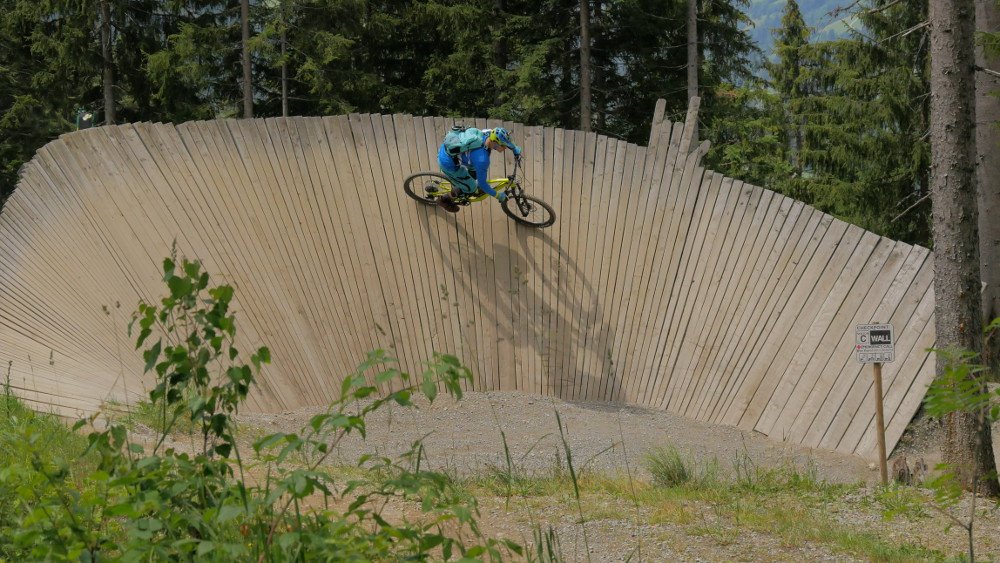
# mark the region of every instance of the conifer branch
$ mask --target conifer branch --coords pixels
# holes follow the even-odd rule
[[[879,44],[892,40],[892,39],[904,37],[915,31],[925,27],[929,27],[931,21],[927,20],[917,24],[910,28],[901,32],[888,37],[880,41],[879,40]]]
[[[843,12],[848,12],[856,6],[859,5],[861,0],[855,0],[848,5],[849,6],[841,7],[839,6],[830,11],[827,15],[833,18],[838,18]]]
[[[987,68],[982,67],[978,65],[974,65],[974,70],[979,71],[996,78],[1000,78],[1000,72],[995,71]]]
[[[926,200],[930,198],[931,193],[929,193],[919,199],[891,220],[890,223],[894,223],[903,216]]]
[[[893,1],[883,6],[866,10],[866,14],[875,14],[886,10],[902,2],[904,0],[893,0]]]

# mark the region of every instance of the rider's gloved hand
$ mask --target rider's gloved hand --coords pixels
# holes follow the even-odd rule
[[[521,154],[520,153],[516,153],[515,155],[514,153],[514,159],[516,163],[520,162],[521,158]]]
[[[503,203],[507,198],[507,193],[505,192],[498,192],[497,194],[497,198],[500,203]]]

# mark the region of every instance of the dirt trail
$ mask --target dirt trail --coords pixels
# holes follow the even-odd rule
[[[556,419],[557,411],[564,425],[565,438],[571,449],[574,468],[603,471],[634,471],[650,448],[674,446],[687,458],[703,464],[715,459],[721,475],[730,475],[738,456],[765,467],[794,467],[801,471],[815,471],[819,479],[831,482],[875,482],[879,475],[860,457],[772,441],[756,433],[704,423],[662,411],[601,403],[570,402],[513,392],[468,392],[460,402],[444,396],[431,404],[421,403],[419,409],[395,408],[374,413],[368,421],[368,440],[348,439],[339,448],[340,461],[351,465],[363,452],[394,456],[406,451],[415,440],[422,438],[431,467],[452,469],[462,473],[479,471],[492,465],[505,466],[502,429],[515,464],[529,472],[549,470],[566,459]],[[296,432],[312,417],[324,408],[305,408],[285,413],[242,415],[240,420],[268,432]]]

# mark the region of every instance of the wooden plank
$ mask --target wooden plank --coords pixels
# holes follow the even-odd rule
[[[336,341],[327,341],[326,345],[338,348],[340,353],[337,368],[338,375],[345,374],[363,359],[371,348],[371,343],[360,330],[354,329],[355,319],[364,317],[364,307],[357,307],[361,300],[357,285],[349,239],[344,235],[348,232],[341,217],[348,202],[336,197],[336,193],[343,190],[333,159],[328,157],[334,149],[322,120],[304,119],[294,121],[296,130],[303,140],[304,148],[310,156],[309,161],[314,177],[313,202],[320,212],[317,227],[326,243],[324,247],[325,259],[328,263],[324,271],[325,281],[335,297],[337,310],[332,312]],[[341,379],[330,378],[331,383],[339,386]],[[343,265],[352,265],[348,269]]]
[[[812,340],[806,338],[816,316],[822,313],[824,304],[830,296],[837,281],[846,269],[850,270],[856,265],[849,262],[859,244],[868,246],[872,240],[865,238],[865,232],[856,226],[849,225],[841,238],[837,240],[828,260],[823,260],[827,254],[821,246],[814,258],[820,257],[819,263],[812,267],[823,269],[807,297],[800,293],[803,299],[797,315],[781,342],[781,348],[768,363],[761,387],[767,389],[766,393],[750,394],[746,388],[727,407],[725,421],[734,425],[738,420],[743,428],[754,428],[759,426],[767,405],[783,404],[795,384],[787,371],[800,347],[809,353],[812,349]]]
[[[919,297],[908,299],[910,295],[920,296],[932,282],[933,274],[927,259],[929,253],[923,248],[913,247],[905,263],[896,277],[891,283],[884,299],[874,311],[869,320],[875,322],[890,320],[907,322],[919,303]],[[871,387],[870,374],[853,357],[846,363],[844,385],[850,385],[849,391],[837,409],[819,442],[820,447],[832,450],[837,448],[847,429],[856,416],[863,401],[868,398],[867,391]]]
[[[648,146],[652,146],[658,134],[664,127],[668,129],[670,128],[670,123],[665,121],[665,116],[666,100],[661,98],[656,101],[649,139]]]
[[[272,142],[264,120],[233,122],[228,129],[232,132],[239,129],[246,154],[243,162],[253,165],[260,187],[259,193],[265,196],[272,216],[277,222],[275,229],[283,244],[283,261],[274,255],[267,258],[283,263],[281,269],[276,271],[276,278],[292,301],[283,305],[289,310],[284,318],[289,330],[270,333],[279,340],[274,345],[278,351],[287,350],[280,358],[297,357],[302,364],[298,377],[289,377],[285,380],[289,386],[283,390],[281,400],[300,405],[308,397],[322,397],[327,393],[314,381],[316,374],[325,372],[325,361],[317,352],[316,346],[308,343],[309,335],[313,333],[315,324],[304,312],[314,300],[298,280],[300,275],[310,274],[308,259],[303,256],[303,228],[297,212],[294,197],[288,184],[292,182],[283,164],[289,158]],[[202,215],[202,210],[192,211],[207,228],[214,224],[213,215]],[[196,197],[208,197],[208,194],[196,194],[183,199],[186,206],[196,205]],[[213,233],[213,240],[219,239],[222,233]],[[217,248],[223,248],[224,244],[214,243]],[[213,250],[206,253],[214,255],[219,251]]]
[[[674,285],[679,287],[680,296],[676,311],[660,312],[660,317],[665,317],[657,340],[663,340],[662,332],[674,336],[667,342],[657,368],[665,373],[664,378],[668,381],[678,375],[678,362],[686,361],[687,357],[681,355],[690,341],[687,331],[706,286],[703,282],[709,277],[709,269],[716,265],[707,258],[712,254],[718,239],[719,218],[725,208],[727,198],[732,191],[728,185],[723,189],[723,175],[715,173],[706,174],[700,188],[704,193],[698,204],[695,232],[682,254],[687,260],[680,278]]]
[[[701,179],[704,172],[693,159],[688,159],[678,150],[677,158],[682,160],[674,161],[671,166],[673,170],[669,190],[671,194],[665,210],[672,218],[662,226],[658,234],[660,238],[653,260],[662,264],[654,276],[654,284],[650,299],[643,313],[643,326],[645,357],[639,369],[651,373],[656,381],[649,381],[643,394],[647,395],[647,404],[657,405],[663,402],[663,398],[670,388],[677,385],[677,381],[670,378],[672,373],[659,367],[660,362],[670,345],[672,335],[662,330],[663,324],[668,324],[670,314],[678,305],[679,298],[674,289],[678,277],[683,275],[681,268],[686,265],[684,251],[692,223],[697,214],[695,208],[701,196]]]
[[[454,290],[452,300],[454,321],[458,323],[458,335],[460,339],[460,357],[466,365],[473,369],[474,380],[468,383],[468,388],[481,389],[483,384],[478,378],[482,375],[475,363],[478,356],[478,337],[475,316],[473,309],[473,288],[470,284],[472,273],[472,267],[462,250],[465,246],[467,231],[459,228],[459,218],[449,213],[435,210],[444,224],[440,226],[447,235],[447,244],[441,255],[447,267],[453,272]],[[430,146],[439,147],[445,132],[451,127],[452,122],[443,118],[436,118],[425,123],[425,132]]]
[[[427,324],[423,336],[434,352],[453,354],[457,351],[455,347],[456,338],[449,299],[454,283],[452,274],[443,266],[439,249],[441,235],[438,229],[438,221],[432,221],[432,214],[439,215],[439,210],[410,200],[401,194],[403,178],[419,171],[431,171],[430,155],[435,146],[428,146],[422,122],[408,116],[391,116],[397,142],[398,159],[400,166],[399,183],[396,194],[390,194],[386,197],[398,196],[404,221],[400,228],[414,242],[418,273],[411,289],[427,296],[422,305],[422,313]]]
[[[913,247],[907,244],[886,239],[893,246],[890,255],[853,316],[848,322],[847,329],[836,344],[823,373],[836,374],[830,385],[813,392],[802,410],[808,414],[801,416],[802,422],[792,425],[800,443],[808,443],[818,446],[821,439],[833,421],[837,412],[844,405],[844,399],[851,388],[858,373],[854,355],[855,329],[858,324],[868,324],[873,322],[874,314],[885,300],[911,253]]]
[[[217,225],[221,235],[233,242],[233,247],[263,249],[266,245],[256,211],[259,207],[246,205],[251,201],[259,205],[254,184],[247,175],[247,166],[238,153],[232,151],[234,137],[222,121],[192,124],[180,134],[187,142],[199,169],[212,168],[219,174],[213,178],[212,196],[216,201],[217,209],[215,217],[227,219]],[[265,344],[277,351],[286,350],[286,355],[301,356],[297,346],[289,345],[298,339],[289,329],[281,310],[291,297],[273,267],[274,262],[261,252],[238,252],[232,262],[218,266],[221,271],[216,283],[226,282],[234,285],[237,291],[233,308],[241,318],[248,318],[250,323],[240,322],[237,348],[251,351]],[[271,400],[282,393],[282,385],[288,383],[287,377],[276,375],[281,369],[266,368],[258,380],[259,391],[254,395],[264,395],[261,400]]]
[[[375,175],[376,182],[380,182],[380,186],[373,195],[379,200],[377,204],[382,216],[382,225],[393,260],[402,301],[402,308],[405,313],[405,326],[412,336],[410,347],[405,353],[409,357],[408,368],[416,373],[434,352],[426,335],[431,332],[424,314],[429,308],[425,298],[426,292],[418,290],[423,284],[414,282],[420,279],[419,264],[415,263],[419,252],[408,230],[401,228],[405,225],[398,188],[404,180],[395,174],[399,167],[399,156],[394,136],[391,131],[391,118],[373,114],[370,118],[373,129],[373,142],[376,159],[372,163],[378,170]],[[386,125],[390,125],[390,131],[386,132]],[[369,130],[366,122],[366,136]]]
[[[650,193],[646,205],[639,213],[648,219],[641,222],[637,251],[638,264],[648,264],[647,268],[636,268],[635,289],[630,290],[627,313],[630,319],[627,325],[625,356],[622,368],[628,372],[637,374],[632,392],[640,404],[650,405],[649,389],[659,380],[661,374],[652,372],[650,355],[655,354],[655,346],[648,342],[649,316],[656,294],[652,292],[657,282],[670,275],[668,271],[673,265],[669,257],[660,257],[658,251],[668,247],[672,250],[673,241],[669,239],[671,227],[681,220],[679,198],[684,192],[682,167],[677,161],[681,157],[679,146],[682,131],[678,124],[674,124],[668,141],[665,131],[657,144],[651,148],[646,164],[652,168],[644,168],[643,177],[644,189]]]
[[[627,219],[617,222],[623,227],[617,232],[620,244],[617,250],[619,259],[616,265],[612,267],[614,282],[610,284],[610,294],[614,296],[614,302],[612,306],[612,325],[616,329],[607,344],[616,367],[613,376],[616,384],[610,401],[636,403],[639,398],[634,396],[634,388],[637,383],[633,381],[632,374],[622,367],[627,361],[624,351],[627,340],[625,324],[628,319],[626,315],[628,302],[632,297],[632,285],[638,245],[637,226],[640,222],[639,211],[645,203],[646,192],[641,173],[638,177],[633,173],[628,182],[623,183],[621,195],[626,201],[626,206],[622,211]],[[637,147],[626,154],[626,169],[636,171],[644,171],[646,158],[652,158],[643,147]]]
[[[620,286],[623,301],[616,326],[620,328],[614,348],[622,350],[619,359],[622,371],[626,376],[625,396],[627,401],[644,404],[643,390],[650,375],[634,369],[635,359],[633,352],[641,315],[637,314],[645,304],[644,290],[652,274],[638,265],[649,264],[649,239],[654,220],[658,218],[656,213],[645,213],[646,209],[655,209],[658,201],[663,201],[669,196],[661,189],[663,174],[668,165],[668,159],[676,157],[676,139],[669,144],[659,143],[639,153],[642,157],[641,177],[633,177],[634,193],[630,198],[636,201],[638,206],[629,212],[630,222],[626,237],[630,245],[625,265],[626,276]],[[680,134],[674,127],[675,137]],[[659,175],[654,179],[653,174]]]
[[[545,259],[547,249],[552,243],[552,233],[525,229],[519,229],[520,248],[525,249],[528,287],[530,291],[530,297],[526,311],[530,311],[530,316],[524,319],[525,334],[530,340],[530,352],[528,367],[532,384],[529,388],[532,392],[542,394],[548,383],[546,377],[542,372],[545,352],[543,336],[536,321],[544,306],[547,275]],[[552,140],[543,127],[533,128],[530,176],[531,193],[551,203],[552,186],[546,182],[546,166],[543,159],[552,149]]]
[[[724,371],[725,376],[718,373],[721,369],[718,363],[736,342],[731,333],[733,318],[739,316],[742,307],[746,306],[744,293],[754,270],[761,259],[761,250],[769,245],[763,238],[774,235],[773,220],[782,204],[782,199],[772,192],[755,188],[759,193],[759,201],[750,200],[753,207],[746,210],[744,222],[750,214],[753,214],[737,236],[737,246],[733,249],[739,248],[735,261],[730,257],[731,275],[724,279],[721,286],[723,298],[717,301],[718,308],[712,324],[714,335],[710,337],[699,361],[703,368],[695,372],[694,387],[698,389],[705,385],[706,380],[717,381],[723,388],[731,378],[739,376],[730,371]],[[683,402],[676,404],[673,408],[680,412]]]
[[[579,219],[572,222],[567,222],[566,238],[561,241],[561,246],[564,250],[561,269],[566,272],[566,290],[561,293],[561,300],[565,305],[562,319],[560,360],[561,370],[568,382],[567,397],[571,400],[579,400],[583,392],[582,386],[585,382],[577,366],[581,351],[578,344],[585,338],[586,327],[580,321],[584,315],[581,279],[583,275],[581,262],[585,255],[582,250],[588,236],[591,208],[588,181],[592,181],[594,169],[594,135],[574,130],[574,152],[570,192],[567,196],[569,207],[567,214]]]
[[[897,332],[896,352],[900,361],[883,365],[885,421],[891,420],[912,380],[928,354],[926,350],[933,345],[933,334],[927,334],[927,327],[933,316],[933,283],[920,284],[925,287],[923,295],[918,296],[912,289],[889,318]],[[874,446],[874,435],[869,436],[874,418],[874,408],[871,398],[871,368],[862,368],[859,377],[862,383],[864,398],[859,401],[857,411],[837,445],[837,451],[864,451]],[[908,380],[905,385],[896,380]],[[933,260],[928,260],[931,264],[925,267],[932,268]],[[898,377],[899,372],[906,375],[902,378]],[[865,446],[858,446],[865,439]]]
[[[762,385],[768,398],[778,381],[767,377],[769,368],[778,354],[791,354],[783,348],[787,334],[798,318],[808,318],[809,314],[802,315],[802,310],[812,295],[822,272],[824,272],[836,250],[840,247],[848,225],[825,215],[821,220],[816,232],[821,238],[817,246],[809,255],[807,265],[780,312],[775,327],[781,327],[772,331],[751,362],[741,372],[747,374],[740,380],[729,378],[724,388],[720,389],[706,404],[711,411],[712,420],[722,420],[730,412],[744,414],[749,405],[729,409],[729,403],[742,393],[744,403],[748,403]],[[753,415],[755,423],[758,412]]]
[[[278,397],[273,398],[283,409],[295,403],[295,397],[305,393],[292,373],[305,374],[313,372],[298,347],[299,334],[306,329],[298,312],[305,301],[300,287],[286,276],[287,272],[296,270],[293,240],[289,233],[292,229],[286,206],[277,199],[281,193],[278,179],[264,152],[265,140],[260,136],[259,121],[226,120],[222,125],[229,136],[229,142],[246,175],[247,187],[242,197],[252,206],[261,211],[256,220],[250,219],[261,229],[261,236],[269,242],[258,250],[263,254],[261,258],[273,272],[274,289],[283,300],[270,321],[274,326],[264,334],[275,361],[266,373],[269,384],[282,390]],[[180,209],[176,215],[186,215]]]
[[[391,354],[399,359],[401,368],[405,371],[415,371],[419,369],[419,362],[407,352],[415,349],[417,336],[408,321],[411,315],[402,273],[403,269],[399,263],[393,237],[385,228],[386,218],[381,202],[386,183],[383,177],[371,116],[364,114],[350,114],[347,122],[354,146],[348,145],[349,158],[356,158],[358,168],[354,178],[356,194],[361,204],[368,212],[362,214],[362,222],[374,255],[376,274],[388,317],[388,326],[382,328],[393,337],[389,348]]]
[[[741,373],[739,366],[752,354],[762,340],[768,324],[773,321],[773,312],[778,303],[783,303],[788,291],[787,286],[793,270],[819,222],[819,216],[799,202],[795,202],[787,212],[765,262],[758,261],[754,276],[755,282],[748,284],[751,299],[758,295],[757,306],[745,307],[736,324],[733,335],[736,345],[730,347],[715,367],[718,373]],[[710,388],[714,390],[719,388],[713,380],[691,393],[687,403],[682,405],[680,410],[689,416],[699,417]],[[785,201],[779,198],[779,214],[784,208]]]
[[[816,333],[823,332],[814,346],[811,341],[805,349],[812,348],[812,352],[807,354],[796,354],[788,370],[792,374],[801,374],[785,403],[772,414],[769,435],[787,436],[797,442],[802,439],[818,408],[817,403],[827,396],[836,379],[840,374],[840,370],[826,370],[827,364],[839,345],[841,355],[850,354],[853,348],[855,324],[850,324],[856,317],[861,303],[888,259],[894,243],[871,233],[865,235],[807,334],[807,340]],[[826,325],[820,329],[816,326],[822,323]]]
[[[886,448],[890,452],[895,448],[923,401],[928,389],[936,376],[935,359],[934,353],[924,356],[923,366],[914,369],[916,377],[900,377],[896,379],[898,392],[891,388],[888,397],[890,404],[895,403],[895,393],[902,395],[899,405],[886,423],[885,434]],[[917,343],[917,349],[922,350],[933,347],[935,342],[933,314]],[[867,458],[874,457],[875,448],[874,437],[870,442],[867,436],[874,436],[874,423],[854,452]],[[906,358],[914,365],[919,354],[914,353]]]
[[[695,139],[695,132],[698,127],[698,114],[700,106],[700,97],[696,96],[689,99],[689,103],[684,125],[684,134],[681,143],[681,153],[686,156],[696,148],[694,145]]]
[[[603,330],[598,318],[601,296],[596,286],[600,273],[596,266],[600,263],[609,218],[607,214],[611,197],[608,181],[611,169],[606,167],[614,165],[609,152],[611,140],[603,135],[592,136],[593,155],[592,173],[585,177],[584,200],[581,207],[587,212],[586,222],[587,226],[585,241],[579,257],[581,273],[578,289],[581,310],[579,338],[576,351],[575,371],[580,381],[580,399],[587,401],[599,400],[597,394],[600,383],[600,354],[587,345]]]
[[[323,310],[333,308],[334,299],[325,280],[331,274],[323,272],[320,263],[325,261],[322,247],[326,243],[318,231],[315,214],[319,206],[312,202],[311,194],[314,188],[311,178],[301,164],[304,159],[297,136],[293,134],[292,119],[276,118],[263,120],[262,134],[267,134],[267,148],[274,151],[274,167],[288,213],[297,235],[294,246],[295,253],[298,259],[296,270],[286,273],[289,277],[289,283],[300,286],[300,291],[304,298],[304,307],[297,312],[307,330],[298,344],[305,354],[319,364],[312,374],[312,390],[316,399],[329,400],[340,394],[332,379],[321,376],[328,367],[336,364],[324,344],[326,328],[334,322]]]
[[[698,175],[703,179],[696,185],[692,183],[687,195],[687,203],[680,215],[691,217],[691,222],[684,229],[684,233],[672,234],[668,236],[681,240],[681,244],[673,250],[681,257],[677,269],[667,275],[669,284],[656,293],[669,293],[666,299],[652,308],[660,312],[656,326],[655,339],[663,343],[658,356],[650,368],[662,374],[661,381],[682,385],[687,382],[673,379],[675,373],[673,361],[683,345],[685,336],[679,333],[681,317],[689,308],[700,286],[700,279],[705,273],[694,274],[703,264],[699,259],[706,244],[707,230],[719,198],[719,190],[722,185],[722,176],[715,174],[706,174],[699,168]],[[666,408],[665,402],[671,399],[664,388],[652,391],[661,406]],[[694,158],[688,165],[696,164]]]
[[[716,274],[723,269],[728,256],[723,256],[722,249],[725,243],[730,240],[727,236],[730,226],[734,225],[733,214],[739,207],[737,201],[741,194],[740,189],[734,189],[732,179],[723,177],[709,223],[705,250],[698,262],[704,267],[698,274],[697,298],[691,313],[688,317],[689,321],[674,359],[668,359],[668,364],[672,366],[668,378],[687,378],[696,367],[692,364],[700,353],[702,339],[708,313],[707,307],[713,297],[720,277]]]
[[[691,363],[691,371],[682,373],[681,377],[692,378],[696,381],[704,381],[709,378],[715,381],[720,380],[718,375],[709,373],[711,361],[720,345],[722,336],[718,328],[721,319],[725,319],[724,314],[731,304],[733,297],[729,289],[733,279],[741,274],[746,262],[744,251],[748,234],[753,233],[753,222],[762,204],[761,200],[768,192],[747,184],[737,183],[734,187],[740,194],[734,201],[736,208],[734,212],[732,235],[727,237],[721,250],[720,258],[726,262],[726,266],[717,271],[712,283],[710,302],[714,305],[706,316],[702,331],[703,335],[698,340],[700,346]],[[770,196],[763,202],[764,208],[770,200]]]
[[[465,228],[467,257],[473,265],[474,273],[472,291],[473,313],[476,319],[475,329],[479,344],[476,359],[482,383],[480,389],[484,391],[497,389],[496,372],[496,320],[489,308],[496,302],[496,285],[491,253],[493,247],[492,214],[496,200],[486,199],[479,203],[471,206],[459,214],[459,226]],[[464,120],[482,130],[489,128],[484,118],[472,121]]]
[[[817,356],[820,343],[834,321],[858,275],[869,261],[879,241],[878,236],[868,232],[863,232],[860,240],[844,264],[837,264],[837,277],[830,280],[828,285],[820,285],[815,297],[811,301],[815,304],[814,315],[800,324],[802,337],[794,342],[797,344],[786,365],[778,366],[782,371],[779,383],[754,427],[759,431],[770,435],[775,423],[785,406],[794,401],[798,406],[804,398],[798,395],[804,393],[799,385],[804,370],[812,357]],[[786,436],[784,428],[774,430],[776,436]],[[810,387],[812,382],[808,381],[803,386]],[[801,389],[797,395],[796,389]],[[878,257],[873,261],[878,262]]]
[[[669,143],[656,145],[652,162],[652,172],[643,173],[651,196],[642,215],[651,216],[651,220],[642,224],[644,230],[648,224],[649,230],[639,233],[639,264],[648,264],[647,268],[637,268],[644,273],[638,276],[638,286],[629,302],[630,308],[628,313],[632,320],[629,324],[631,332],[628,336],[624,369],[642,374],[633,392],[643,404],[651,404],[650,389],[659,382],[661,374],[652,370],[652,357],[656,352],[656,344],[649,341],[650,316],[660,295],[656,293],[656,287],[665,279],[672,279],[670,269],[674,266],[671,256],[675,242],[670,236],[676,236],[677,224],[682,221],[682,198],[687,192],[687,178],[677,160],[682,157],[678,147],[680,128],[676,126],[672,129],[674,137]]]

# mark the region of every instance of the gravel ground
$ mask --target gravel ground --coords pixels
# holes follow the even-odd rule
[[[350,439],[341,444],[339,454],[342,462],[353,463],[362,452],[393,456],[407,451],[413,441],[422,437],[430,466],[464,473],[480,471],[488,466],[505,466],[502,431],[516,465],[528,472],[550,470],[565,454],[555,415],[558,411],[576,468],[605,472],[637,468],[645,452],[652,448],[674,446],[686,457],[701,464],[716,459],[722,476],[731,474],[737,456],[746,456],[758,465],[770,467],[793,467],[801,471],[815,471],[820,479],[839,483],[874,482],[879,476],[863,458],[772,441],[756,433],[699,422],[662,411],[599,403],[570,402],[512,392],[468,392],[460,402],[444,396],[431,404],[421,403],[419,409],[394,408],[375,412],[368,421],[368,440]],[[314,415],[324,411],[320,408],[306,408],[277,414],[240,415],[241,422],[269,431],[296,432]]]
[[[396,456],[408,450],[415,439],[423,439],[429,466],[462,474],[480,473],[492,466],[505,467],[502,430],[515,464],[526,472],[548,473],[566,457],[555,416],[558,411],[575,468],[590,471],[635,474],[646,451],[671,445],[700,465],[716,459],[722,477],[731,476],[737,455],[763,468],[794,468],[831,483],[865,484],[844,498],[832,499],[820,509],[835,522],[891,543],[923,546],[955,557],[967,548],[965,531],[932,510],[885,520],[882,505],[875,501],[878,468],[859,457],[776,442],[755,433],[703,423],[661,411],[598,403],[571,402],[510,392],[469,392],[460,402],[444,396],[432,404],[420,403],[418,409],[393,408],[375,412],[368,420],[368,440],[351,438],[342,442],[333,462],[353,465],[362,453]],[[571,498],[522,498],[508,504],[505,498],[480,496],[481,528],[489,537],[506,537],[530,546],[533,528],[541,522],[557,532],[564,557],[569,561],[861,561],[833,545],[783,539],[779,534],[764,533],[732,520],[732,515],[706,501],[684,501],[681,521],[661,518],[644,506],[640,511],[624,498],[601,499],[602,506],[590,507],[585,526],[581,526]],[[1000,555],[1000,513],[994,503],[979,500],[975,539],[978,560],[997,560]],[[283,413],[240,415],[240,422],[257,432],[297,432],[325,408],[307,408]],[[938,425],[921,418],[899,448],[911,460],[923,457],[934,461],[939,438]],[[400,511],[415,515],[416,508],[400,507]]]

